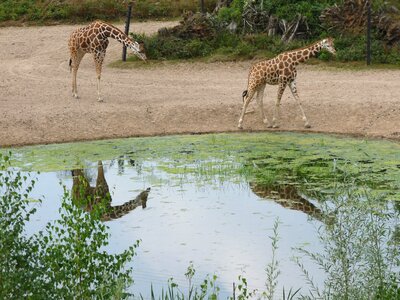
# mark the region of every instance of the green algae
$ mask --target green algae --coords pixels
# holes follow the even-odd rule
[[[374,191],[388,193],[390,199],[400,200],[400,144],[384,140],[369,140],[318,134],[278,133],[242,133],[238,134],[226,134],[192,135],[121,139],[35,146],[2,150],[12,152],[12,165],[25,171],[36,171],[47,172],[73,169],[98,160],[128,159],[133,160],[147,172],[153,173],[154,169],[180,179],[216,183],[227,180],[239,183],[243,178],[264,185],[297,185],[308,191],[328,191],[333,182],[345,182],[349,178],[353,179],[353,184],[366,185]],[[159,176],[152,174],[152,183],[163,182]],[[191,179],[184,177],[189,174]]]

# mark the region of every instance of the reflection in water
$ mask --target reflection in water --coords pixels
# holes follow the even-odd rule
[[[71,171],[73,179],[72,190],[72,198],[75,204],[82,207],[89,212],[93,210],[97,205],[101,204],[101,214],[100,218],[105,221],[119,218],[141,205],[143,209],[146,208],[147,199],[150,191],[150,187],[140,193],[137,197],[121,205],[115,206],[111,206],[112,200],[107,182],[104,175],[104,171],[102,162],[98,160],[98,171],[96,183],[96,186],[92,187],[89,180],[82,169],[75,169]]]
[[[250,186],[253,193],[262,198],[266,198],[271,199],[282,206],[289,209],[301,211],[312,217],[317,219],[321,221],[325,220],[324,216],[320,209],[318,208],[312,203],[301,196],[294,185],[281,185],[271,186],[263,185],[255,183],[250,183]]]

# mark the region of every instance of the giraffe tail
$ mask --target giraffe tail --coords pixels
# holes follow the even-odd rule
[[[70,57],[69,62],[70,73],[72,70],[72,60]]]
[[[248,95],[248,90],[244,90],[246,91],[243,91],[242,95],[243,99],[243,103],[244,102],[244,98]]]

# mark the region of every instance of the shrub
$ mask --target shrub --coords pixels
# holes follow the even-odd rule
[[[46,225],[46,229],[27,238],[23,230],[36,210],[32,206],[29,196],[36,182],[19,172],[9,170],[9,156],[0,156],[0,254],[0,299],[22,299],[26,298],[41,299],[62,299],[77,298],[81,299],[98,298],[111,298],[115,295],[124,296],[123,292],[131,283],[131,269],[125,269],[125,264],[133,258],[138,242],[121,254],[111,255],[101,249],[107,245],[109,236],[106,226],[96,217],[73,205],[69,194],[65,189],[60,214],[60,219]]]

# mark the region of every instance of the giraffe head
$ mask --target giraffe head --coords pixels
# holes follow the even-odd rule
[[[334,55],[336,55],[336,51],[334,47],[334,42],[333,38],[329,37],[330,38],[323,39],[321,42],[322,49],[325,49]]]
[[[144,61],[148,60],[147,59],[147,55],[146,57],[144,45],[143,43],[139,43],[135,41],[133,41],[129,46],[129,47],[137,57],[138,57]]]

